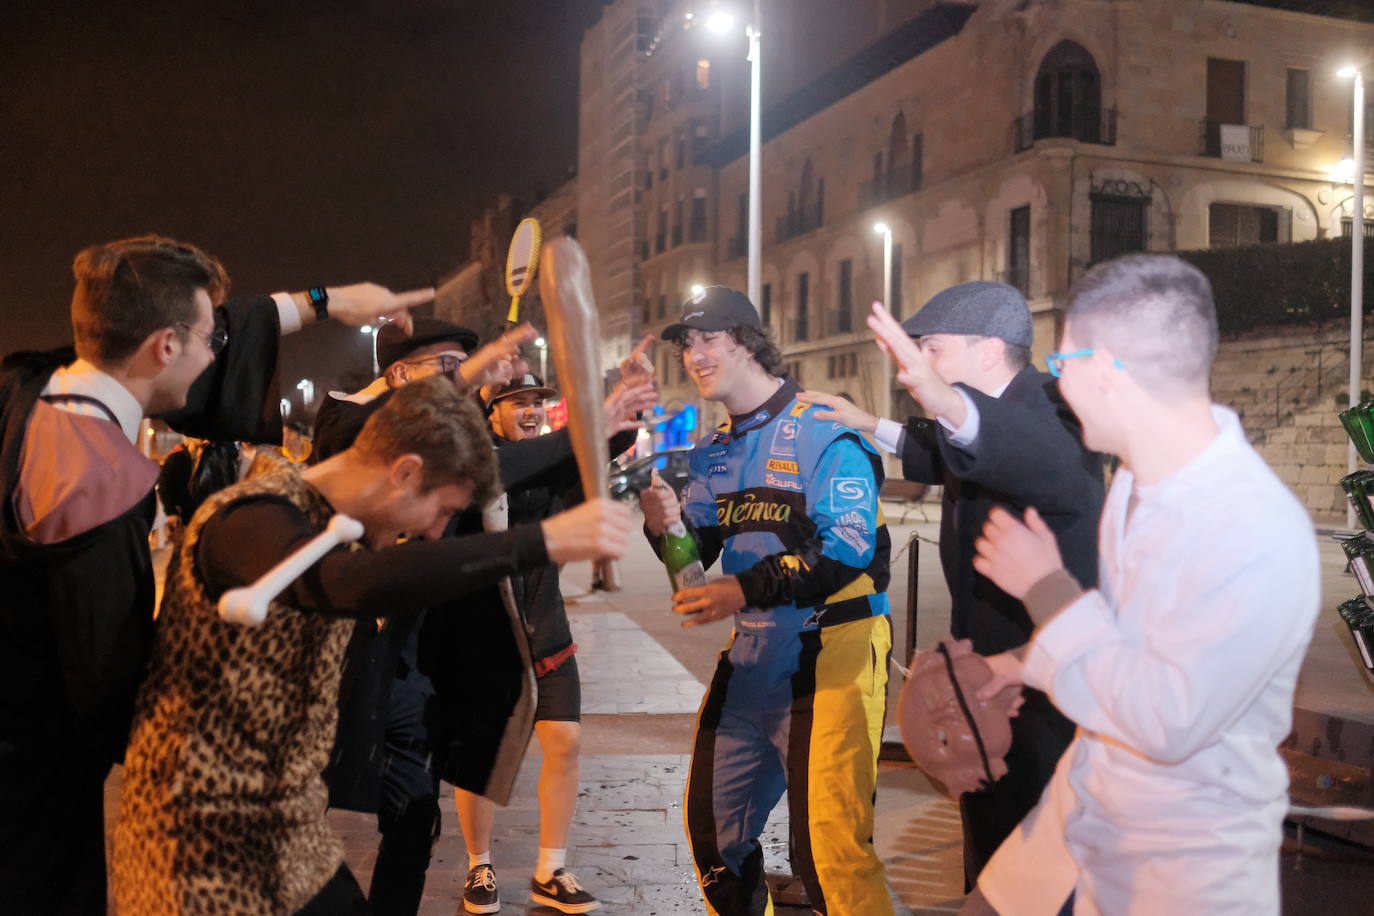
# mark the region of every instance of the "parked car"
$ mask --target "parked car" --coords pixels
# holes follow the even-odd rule
[[[650,485],[652,472],[656,467],[661,478],[671,486],[680,497],[690,477],[688,457],[691,447],[682,447],[662,451],[631,461],[623,467],[618,467],[613,462],[609,474],[610,495],[614,498],[624,500],[634,499],[639,492]]]

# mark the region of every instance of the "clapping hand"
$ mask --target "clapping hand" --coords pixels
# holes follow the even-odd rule
[[[1050,574],[1064,569],[1057,541],[1053,532],[1034,508],[1027,508],[1023,521],[998,506],[990,511],[981,536],[975,542],[976,555],[972,563],[975,569],[1013,597],[1023,600],[1032,587]]]

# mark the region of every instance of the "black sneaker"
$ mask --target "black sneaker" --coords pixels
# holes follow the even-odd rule
[[[536,903],[553,908],[564,914],[579,914],[593,911],[600,906],[599,901],[581,886],[575,875],[563,867],[555,871],[550,881],[542,883],[532,878],[531,900]]]
[[[463,895],[463,907],[468,913],[479,914],[499,913],[501,906],[493,869],[489,864],[479,864],[470,870],[466,879]]]

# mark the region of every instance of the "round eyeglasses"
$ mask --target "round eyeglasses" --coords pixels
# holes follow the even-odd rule
[[[217,327],[208,333],[201,331],[190,324],[178,320],[177,325],[191,332],[205,341],[210,351],[214,354],[218,354],[228,342],[229,336],[227,330]]]

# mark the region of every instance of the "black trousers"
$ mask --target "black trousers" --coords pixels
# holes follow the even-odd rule
[[[971,891],[978,875],[1001,843],[1039,801],[1060,757],[1074,735],[1074,724],[1056,710],[1046,695],[1037,690],[1025,688],[1025,702],[1018,716],[1011,720],[1013,741],[1005,760],[1009,772],[988,790],[965,793],[960,800],[964,839],[965,892]]]
[[[51,747],[42,753],[7,755],[0,749],[0,912],[9,916],[70,916],[102,915],[106,910],[106,881],[103,786],[111,766],[92,762],[92,752],[75,744]]]
[[[378,823],[381,839],[367,899],[373,912],[381,916],[413,916],[418,910],[433,849],[440,832],[439,767],[433,756],[433,734],[436,703],[433,688],[428,679],[414,671],[393,683],[385,741]]]
[[[359,885],[346,864],[341,864],[335,874],[315,896],[296,912],[295,916],[367,916],[372,913]]]

